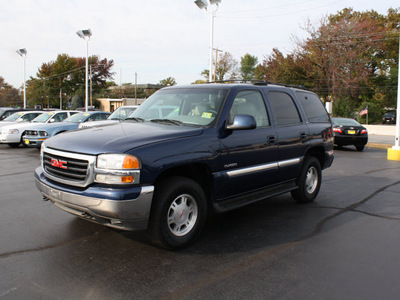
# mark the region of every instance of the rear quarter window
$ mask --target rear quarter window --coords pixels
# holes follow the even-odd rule
[[[296,95],[300,101],[301,104],[306,114],[309,121],[309,122],[313,123],[326,122],[330,122],[329,117],[322,102],[318,97],[317,95],[310,93],[298,91],[296,91]]]

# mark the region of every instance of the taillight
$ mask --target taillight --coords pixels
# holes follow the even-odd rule
[[[343,133],[342,129],[337,127],[335,127],[334,126],[333,131],[339,133]]]
[[[361,134],[367,134],[369,132],[365,129],[364,128],[361,132]]]

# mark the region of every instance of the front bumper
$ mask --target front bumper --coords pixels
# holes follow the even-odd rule
[[[23,136],[23,144],[28,147],[33,147],[40,148],[42,143],[48,138],[42,137],[37,137]]]
[[[81,218],[106,226],[123,230],[142,230],[147,229],[154,189],[154,186],[124,187],[113,188],[111,187],[98,186],[88,187],[84,189],[61,185],[47,179],[44,175],[41,166],[35,170],[35,182],[38,189],[40,190],[44,197],[52,202],[58,207]]]
[[[19,134],[2,134],[0,131],[0,143],[19,143],[21,140],[21,135]]]

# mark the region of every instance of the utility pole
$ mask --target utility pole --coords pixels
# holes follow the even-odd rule
[[[92,65],[90,65],[90,105],[93,109],[92,93]]]
[[[214,49],[216,48],[212,49],[216,51],[215,63],[214,70],[214,74],[213,81],[216,81],[217,64],[218,56],[218,52],[223,52],[223,50],[219,50],[218,48]],[[211,73],[211,70],[210,71]]]
[[[137,98],[137,74],[135,71],[135,105],[139,104],[138,103]]]

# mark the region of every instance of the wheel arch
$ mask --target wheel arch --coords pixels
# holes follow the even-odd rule
[[[322,170],[323,168],[324,170],[325,158],[325,151],[323,147],[315,147],[311,148],[306,152],[305,157],[307,156],[311,156],[317,158],[319,162]]]
[[[206,164],[196,163],[197,164],[192,164],[179,166],[168,169],[163,172],[159,175],[155,181],[156,188],[158,184],[166,178],[176,176],[180,176],[185,177],[191,179],[199,184],[203,190],[209,203],[212,198],[213,190],[213,183],[211,170],[209,168]]]

